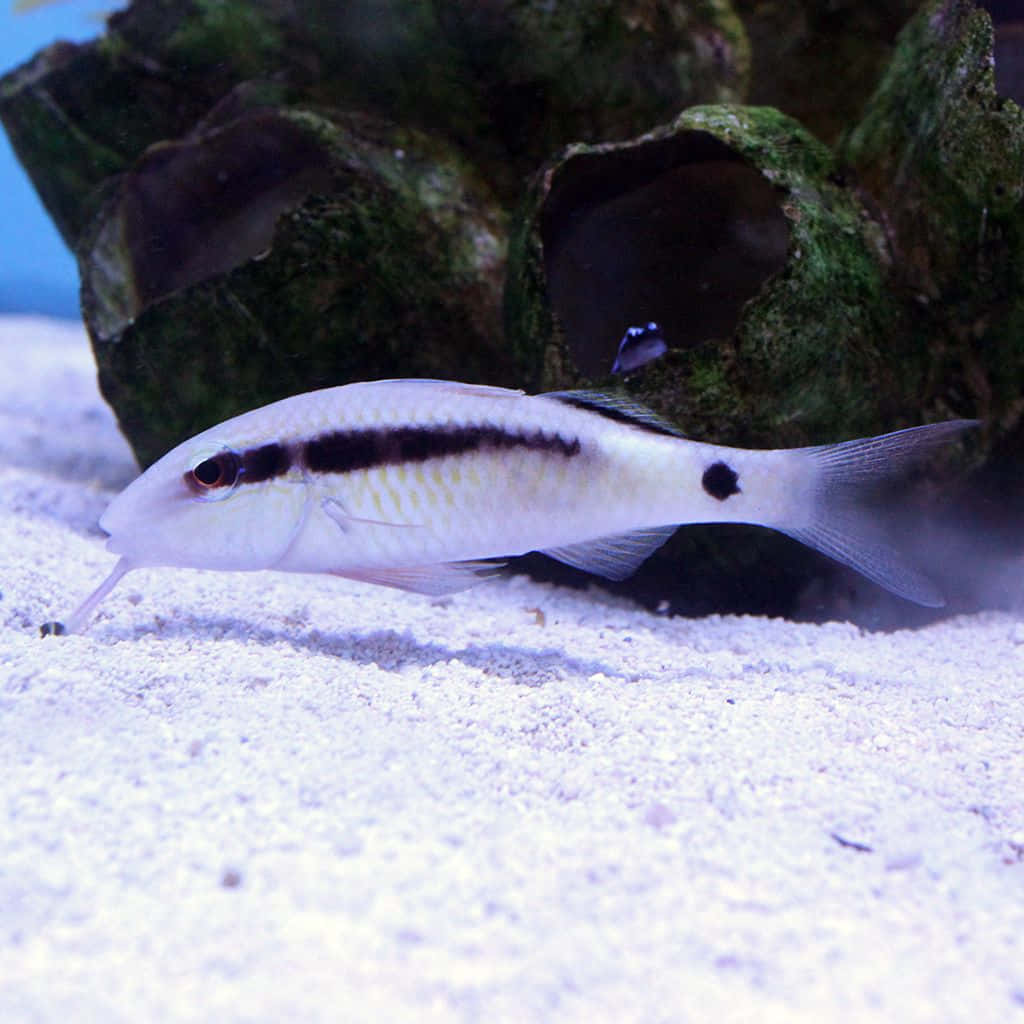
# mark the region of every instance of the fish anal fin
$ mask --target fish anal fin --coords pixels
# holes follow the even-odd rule
[[[669,539],[677,527],[673,525],[639,530],[619,535],[607,536],[584,542],[542,550],[543,554],[576,568],[616,581],[625,579],[632,575],[649,556]]]
[[[480,560],[417,566],[333,571],[331,574],[359,581],[431,596],[442,596],[462,591],[499,574],[504,564]]]

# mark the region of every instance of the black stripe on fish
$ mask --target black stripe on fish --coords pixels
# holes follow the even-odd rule
[[[287,447],[277,443],[272,443],[253,449],[249,449],[240,455],[240,482],[249,483],[263,482],[287,473],[292,463],[292,457]]]
[[[408,463],[421,463],[434,459],[487,451],[521,448],[569,458],[580,454],[580,441],[575,438],[568,439],[541,431],[517,432],[490,425],[453,426],[449,425],[390,427],[324,433],[301,445],[302,462],[311,472],[330,473],[346,473]]]

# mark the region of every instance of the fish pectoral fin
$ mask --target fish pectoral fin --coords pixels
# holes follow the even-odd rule
[[[499,574],[504,567],[504,563],[479,560],[395,568],[335,571],[331,574],[355,580],[431,596],[442,596],[462,591]]]
[[[421,527],[423,524],[413,523],[404,523],[353,516],[348,513],[340,500],[334,497],[321,498],[321,506],[326,515],[334,521],[344,532],[348,532],[351,527],[357,525],[383,526],[404,528]]]
[[[576,568],[616,581],[625,579],[633,574],[645,560],[675,532],[676,525],[638,530],[619,535],[608,536],[580,543],[542,550],[543,554]]]

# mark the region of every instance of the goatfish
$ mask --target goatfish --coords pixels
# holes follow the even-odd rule
[[[435,596],[469,587],[501,568],[490,560],[539,551],[570,565],[613,580],[625,579],[683,523],[748,523],[776,529],[849,566],[903,598],[933,607],[944,603],[936,584],[903,557],[868,500],[874,484],[892,477],[977,422],[954,420],[836,444],[777,450],[738,449],[686,439],[677,428],[629,398],[582,390],[529,396],[517,390],[436,380],[409,379],[354,383],[290,397],[232,418],[179,445],[146,470],[112,501],[99,520],[110,551],[121,557],[108,577],[65,621],[43,632],[78,632],[125,573],[143,566],[323,573]]]

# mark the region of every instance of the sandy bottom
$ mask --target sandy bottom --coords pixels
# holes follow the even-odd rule
[[[579,594],[513,577],[440,602],[333,579],[155,570],[130,574],[82,636],[40,638],[38,624],[64,615],[114,564],[94,524],[109,498],[135,474],[131,456],[98,394],[89,350],[79,325],[10,318],[0,321],[0,1021],[899,1021],[1024,1021],[1024,620],[1001,612],[956,618],[920,630],[874,635],[844,623],[810,625],[755,618],[666,619],[647,614],[596,590]]]

